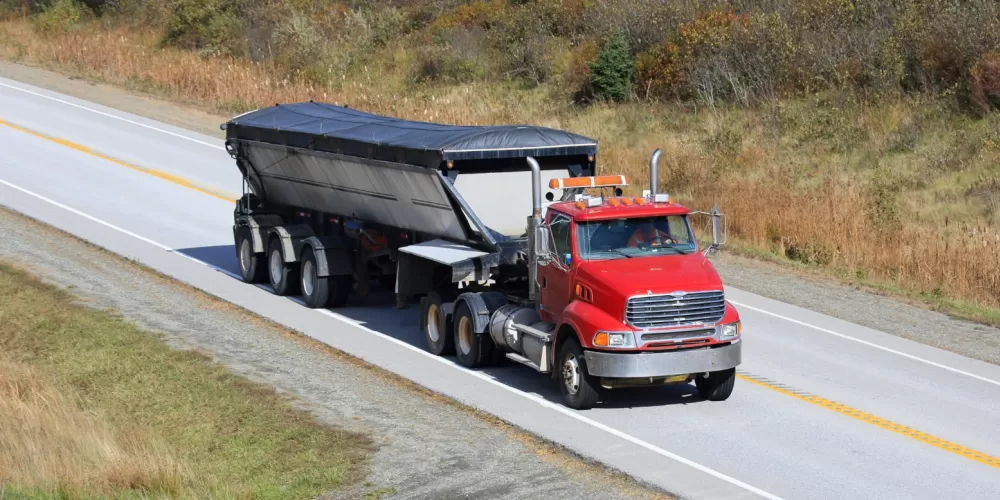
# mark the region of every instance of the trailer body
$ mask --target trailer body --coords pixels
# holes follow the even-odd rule
[[[463,365],[475,368],[509,358],[559,380],[567,405],[578,409],[595,404],[598,388],[695,382],[706,399],[726,399],[732,391],[735,366],[741,362],[740,322],[736,310],[725,300],[720,280],[703,254],[714,252],[721,243],[720,214],[712,210],[713,244],[702,250],[692,236],[688,216],[696,214],[656,191],[659,149],[650,160],[650,189],[641,197],[622,197],[625,176],[595,177],[597,142],[565,131],[529,126],[455,126],[394,119],[327,104],[309,102],[268,107],[235,117],[225,124],[226,147],[243,175],[247,191],[235,206],[233,232],[243,280],[269,283],[277,295],[301,294],[308,307],[342,307],[352,294],[365,294],[373,280],[396,294],[398,307],[419,298],[421,327],[431,353],[456,356]],[[680,236],[657,248],[632,246],[625,241],[634,224],[646,224]],[[583,194],[586,188],[611,189],[611,197]]]

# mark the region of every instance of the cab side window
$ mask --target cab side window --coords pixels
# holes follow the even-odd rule
[[[560,260],[564,259],[566,255],[570,253],[570,222],[569,218],[563,215],[553,213],[550,219],[549,225],[553,238],[556,252]]]

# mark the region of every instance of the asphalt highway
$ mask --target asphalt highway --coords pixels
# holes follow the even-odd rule
[[[233,201],[242,191],[240,174],[220,140],[18,82],[0,79],[0,203],[148,266],[462,402],[492,414],[584,456],[630,474],[637,479],[687,498],[758,498],[817,499],[870,498],[987,499],[1000,497],[1000,367],[982,362],[731,288],[725,291],[744,319],[744,360],[733,396],[725,402],[701,402],[692,387],[624,392],[592,410],[578,412],[562,407],[556,383],[517,364],[472,372],[426,352],[417,325],[417,307],[397,311],[390,296],[378,292],[335,312],[309,310],[294,300],[271,295],[267,288],[243,284],[232,276],[237,271],[232,234]]]

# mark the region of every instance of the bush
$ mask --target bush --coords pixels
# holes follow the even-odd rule
[[[308,17],[299,12],[295,12],[284,22],[278,25],[273,34],[273,40],[276,51],[278,62],[293,71],[305,69],[310,66],[318,63],[323,57],[324,42],[322,37],[315,26]]]
[[[692,19],[701,2],[675,2],[620,0],[605,0],[600,2],[592,2],[578,15],[586,29],[585,36],[596,39],[604,39],[619,31],[624,34],[634,55],[645,51],[663,42],[666,33],[673,33],[683,21]]]
[[[562,86],[564,91],[573,101],[584,101],[589,97],[588,86],[590,75],[590,66],[597,58],[599,47],[598,42],[591,40],[586,40],[570,50],[568,63],[562,75]]]
[[[732,46],[738,30],[743,29],[748,16],[735,14],[732,10],[720,10],[716,9],[702,13],[692,21],[681,26],[665,42],[638,56],[636,65],[641,85],[652,95],[661,96],[669,95],[686,99],[700,94],[714,101],[714,95],[705,96],[706,92],[714,94],[714,90],[701,84],[720,76],[719,71],[727,71],[726,62],[718,53],[718,49]]]
[[[417,49],[410,71],[410,80],[418,83],[435,82],[450,84],[461,84],[483,79],[487,73],[484,35],[482,28],[451,28],[438,35],[437,42]]]
[[[932,92],[938,92],[954,87],[968,77],[968,73],[983,53],[1000,49],[1000,5],[991,0],[973,0],[959,4],[945,0],[931,0],[914,4],[901,13],[897,26],[904,50],[903,56],[910,62],[907,78],[912,88]]]
[[[1000,53],[990,52],[982,56],[970,71],[970,103],[975,112],[982,115],[1000,109]]]
[[[207,53],[231,55],[236,53],[234,40],[241,29],[235,3],[225,0],[176,0],[172,7],[161,44],[165,46],[170,46]]]
[[[536,15],[530,5],[508,9],[506,16],[501,18],[497,24],[487,31],[487,39],[495,57],[495,69],[504,79],[519,80],[537,85],[547,80],[551,73],[552,61],[548,48],[548,37],[547,32],[550,27],[546,25],[545,19]]]
[[[458,27],[469,28],[477,27],[485,29],[489,29],[498,23],[506,12],[507,3],[502,0],[478,0],[458,6],[455,10],[440,15],[431,23],[431,29],[434,33]]]
[[[627,40],[622,32],[615,32],[602,46],[595,61],[589,65],[588,84],[592,92],[595,96],[615,101],[625,101],[631,99],[633,88],[633,62]]]
[[[42,11],[34,16],[33,20],[33,27],[41,36],[49,36],[61,32],[65,32],[70,30],[76,26],[82,21],[92,16],[87,8],[73,0],[57,0]]]

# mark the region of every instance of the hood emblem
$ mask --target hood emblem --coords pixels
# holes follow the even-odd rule
[[[676,298],[686,296],[687,293],[683,291],[675,291],[668,294]]]

